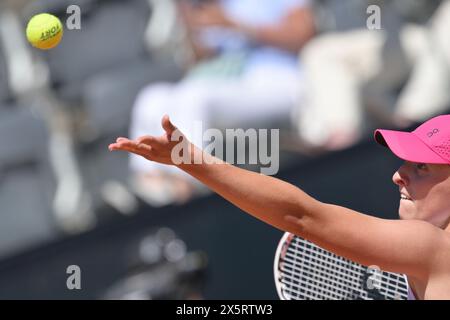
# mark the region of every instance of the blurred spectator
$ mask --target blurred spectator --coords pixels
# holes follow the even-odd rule
[[[420,53],[415,62],[411,75],[396,104],[395,109],[396,115],[417,122],[421,121],[447,109],[450,105],[450,40],[448,36],[448,31],[450,28],[450,1],[447,0],[442,2],[436,13],[432,17],[427,27],[423,30],[425,39],[420,49]]]
[[[250,124],[257,125],[285,115],[287,119],[293,107],[300,97],[302,81],[296,57],[299,51],[314,34],[315,29],[308,0],[222,0],[191,3],[184,1],[179,3],[180,14],[186,26],[187,37],[191,45],[195,60],[183,80],[176,85],[163,83],[149,86],[140,93],[135,103],[130,134],[132,138],[161,132],[160,122],[163,114],[169,114],[183,132],[190,133],[195,121],[201,121],[205,130],[218,121],[223,126],[241,124]],[[194,182],[175,168],[163,167],[135,156],[131,156],[131,168],[135,173],[134,186],[137,192],[155,205],[161,205],[175,201],[180,202],[187,200],[192,196]],[[194,136],[194,143],[201,146],[203,141],[196,141]]]
[[[324,34],[311,42],[302,52],[300,59],[304,65],[306,82],[305,100],[298,108],[295,120],[300,136],[305,143],[329,150],[339,149],[351,145],[360,139],[364,133],[365,117],[364,106],[371,107],[377,112],[387,112],[391,124],[404,127],[414,121],[423,120],[445,109],[449,104],[448,75],[448,66],[444,57],[449,51],[448,38],[443,30],[448,30],[450,9],[449,1],[443,1],[436,12],[431,15],[440,1],[407,1],[399,0],[388,3],[380,2],[382,30],[370,30],[365,26],[349,31]]]

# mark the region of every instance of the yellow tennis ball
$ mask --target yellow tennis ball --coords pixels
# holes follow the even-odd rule
[[[45,50],[51,49],[57,46],[60,42],[62,38],[63,34],[63,27],[61,21],[57,17],[47,13],[43,13],[32,17],[27,26],[26,33],[28,41],[35,47],[40,49]]]

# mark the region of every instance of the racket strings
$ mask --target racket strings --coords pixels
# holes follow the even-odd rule
[[[283,244],[282,254],[278,258],[278,279],[283,296],[287,299],[402,299],[407,298],[407,287],[404,276],[365,267],[327,251],[304,239],[295,236]],[[369,278],[371,285],[369,289]]]
[[[382,279],[387,285],[391,285],[391,281],[393,282],[392,287],[397,287],[399,283],[403,283],[403,280],[400,281],[398,276],[393,277],[391,273],[377,271],[376,269],[366,267],[355,263],[349,260],[331,253],[311,243],[307,243],[305,242],[303,246],[299,245],[299,239],[292,243],[289,249],[293,254],[300,255],[300,253],[305,253],[297,259],[304,262],[304,267],[311,265],[312,268],[318,268],[319,270],[326,269],[326,274],[332,274],[339,278],[344,273],[344,279],[360,281],[362,272],[366,273],[370,276],[372,276],[374,286],[378,285],[378,280]],[[341,267],[341,269],[334,269],[335,265]],[[287,255],[286,260],[291,260]],[[306,260],[310,258],[310,262]],[[317,271],[313,269],[311,272]]]

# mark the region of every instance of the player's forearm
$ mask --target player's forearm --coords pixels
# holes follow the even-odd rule
[[[319,202],[314,199],[295,186],[281,180],[239,168],[223,162],[220,163],[210,164],[212,159],[217,159],[206,153],[203,153],[204,161],[200,164],[182,164],[178,167],[206,185],[211,189],[244,211],[259,219],[285,231],[291,229],[292,225],[285,219],[287,215],[299,218],[311,216],[318,207]]]

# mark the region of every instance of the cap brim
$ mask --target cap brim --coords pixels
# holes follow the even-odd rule
[[[446,161],[433,151],[413,133],[389,130],[379,130],[381,129],[375,131],[375,140],[380,144],[388,148],[398,157],[404,160],[418,163],[441,164],[445,164],[449,163]]]

